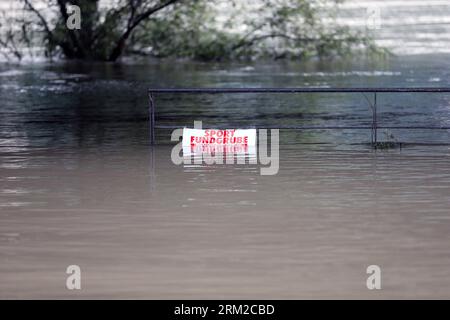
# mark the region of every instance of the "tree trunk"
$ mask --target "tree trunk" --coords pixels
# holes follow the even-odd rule
[[[122,54],[125,48],[127,39],[131,34],[131,30],[129,30],[120,37],[111,53],[108,58],[108,61],[113,62],[115,62]]]

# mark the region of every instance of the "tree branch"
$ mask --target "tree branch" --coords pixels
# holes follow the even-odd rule
[[[42,24],[45,30],[50,41],[52,41],[54,40],[54,36],[48,24],[48,23],[39,11],[31,4],[29,0],[23,0],[25,4],[29,9],[32,12],[38,17]]]
[[[104,36],[105,36],[108,31],[112,31],[108,28],[109,23],[114,22],[114,20],[118,18],[127,8],[127,5],[123,5],[125,6],[120,7],[117,9],[110,9],[106,14],[106,16],[104,22],[99,27],[94,34],[93,39],[93,44],[98,39]]]
[[[152,15],[161,10],[177,2],[183,1],[181,0],[169,0],[154,6],[150,8],[144,12],[136,16],[136,17],[132,23],[130,23],[125,31],[121,36],[117,42],[109,57],[108,61],[115,61],[122,53],[125,46],[126,41],[129,37],[134,29],[143,21]]]
[[[174,4],[174,3],[182,1],[183,0],[169,0],[167,1],[159,4],[149,9],[143,13],[137,16],[136,19],[127,30],[130,32],[136,27],[144,20],[148,18],[151,15],[161,10],[170,5]]]

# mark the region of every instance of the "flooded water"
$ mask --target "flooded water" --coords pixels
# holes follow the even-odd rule
[[[450,56],[436,55],[396,58],[380,63],[269,63],[259,64],[129,63],[121,65],[61,63],[0,67],[0,298],[420,298],[450,298],[450,215],[450,173],[449,130],[392,130],[380,133],[380,140],[393,139],[404,144],[401,148],[374,151],[369,147],[370,133],[365,130],[280,131],[280,165],[278,175],[260,176],[261,165],[222,165],[176,166],[171,160],[170,129],[157,129],[157,146],[149,147],[146,88],[159,87],[434,86],[449,86]],[[286,95],[243,94],[204,96],[157,96],[157,125],[192,126],[194,120],[202,120],[205,126],[229,127],[311,125],[370,125],[370,107],[361,94],[330,94]],[[450,103],[448,94],[382,94],[378,97],[380,126],[450,126]],[[75,264],[82,269],[82,290],[66,290],[66,267]],[[377,264],[382,269],[382,290],[367,290],[366,267]]]

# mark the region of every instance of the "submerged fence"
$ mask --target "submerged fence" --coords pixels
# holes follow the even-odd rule
[[[411,129],[434,130],[450,130],[450,127],[422,126],[379,126],[377,116],[377,94],[388,93],[450,93],[450,87],[437,87],[433,88],[429,87],[395,88],[380,87],[362,88],[316,88],[313,87],[309,88],[180,88],[176,89],[170,88],[152,88],[148,90],[149,106],[150,138],[151,146],[156,143],[155,128],[168,128],[171,126],[158,127],[155,120],[156,106],[155,96],[161,94],[238,94],[253,93],[274,94],[337,93],[360,93],[364,95],[372,111],[372,121],[371,126],[275,126],[279,129],[310,130],[333,130],[356,129],[363,129],[371,130],[371,142],[374,147],[378,142],[378,129]],[[373,94],[373,101],[370,101],[366,94]],[[256,127],[258,130],[263,128]]]

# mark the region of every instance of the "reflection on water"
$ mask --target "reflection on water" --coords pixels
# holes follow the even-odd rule
[[[96,65],[74,64],[25,66],[18,68],[0,67],[0,297],[244,298],[389,297],[450,297],[449,250],[450,160],[448,147],[420,145],[374,152],[364,143],[369,141],[370,133],[353,130],[305,132],[281,130],[280,169],[276,176],[261,176],[259,164],[176,166],[170,160],[169,131],[158,130],[158,147],[148,148],[148,137],[146,89],[151,86],[368,86],[448,86],[448,57],[437,56],[426,60],[393,60],[382,65],[310,64],[245,65],[163,64]],[[157,120],[159,124],[182,125],[201,119],[206,126],[234,127],[248,125],[367,125],[371,118],[364,97],[344,95],[256,95],[157,97]],[[449,95],[411,95],[383,95],[380,99],[380,121],[386,125],[450,125]],[[402,131],[392,133],[401,141],[447,143],[449,131]],[[72,263],[82,267],[82,292],[75,293],[65,290],[65,269]],[[377,263],[382,269],[382,291],[374,292],[366,290],[366,266]]]
[[[152,151],[145,147],[133,147],[104,152],[92,150],[28,151],[2,157],[0,201],[1,205],[0,250],[2,257],[0,284],[0,297],[74,297],[219,298],[384,297],[450,297],[449,254],[450,154],[434,148],[383,152],[357,151],[319,151],[290,146],[281,149],[280,172],[275,176],[260,176],[257,165],[217,165],[190,167],[176,166],[170,162],[171,147],[157,147]],[[64,289],[64,271],[68,264],[79,264],[83,271],[83,291],[75,294]],[[365,268],[372,264],[380,265],[383,271],[383,290],[377,294],[365,289]]]
[[[148,143],[147,88],[152,87],[259,87],[346,86],[350,87],[373,86],[433,86],[438,87],[449,86],[449,60],[447,56],[424,56],[411,58],[394,59],[377,64],[334,62],[259,64],[226,64],[140,63],[120,65],[110,64],[81,64],[29,65],[18,68],[0,67],[0,96],[2,100],[0,123],[0,146],[17,148],[24,147],[93,147],[114,148],[118,146],[141,145]],[[194,120],[202,120],[207,127],[339,126],[371,126],[371,111],[366,98],[362,94],[256,94],[213,95],[160,95],[156,97],[156,121],[159,126],[192,126]],[[448,94],[378,94],[379,125],[383,126],[430,126],[435,127],[450,126],[450,103]],[[347,130],[343,131],[286,131],[284,143],[330,143],[334,145],[366,142],[370,141],[370,133],[365,130]],[[391,130],[387,133],[381,132],[381,139],[391,135],[401,142],[449,143],[450,131],[410,130]],[[170,131],[158,130],[158,142],[169,143]]]

